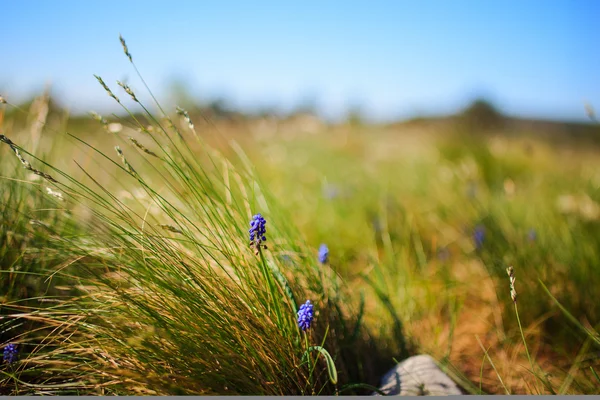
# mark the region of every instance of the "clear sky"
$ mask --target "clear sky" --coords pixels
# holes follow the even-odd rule
[[[450,113],[459,110],[477,95],[486,95],[508,114],[558,119],[585,120],[584,101],[589,101],[600,109],[600,0],[365,0],[241,1],[61,0],[0,0],[0,95],[22,97],[52,82],[53,90],[72,111],[117,110],[92,76],[98,74],[118,92],[115,79],[127,79],[135,91],[143,90],[121,49],[117,35],[123,34],[138,67],[151,87],[166,100],[169,82],[184,81],[187,89],[200,99],[223,95],[236,105],[253,109],[274,105],[285,110],[306,99],[314,99],[325,116],[340,116],[349,105],[360,104],[373,118],[386,119],[422,114]]]

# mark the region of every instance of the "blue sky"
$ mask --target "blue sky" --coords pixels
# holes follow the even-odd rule
[[[314,99],[324,116],[339,117],[350,105],[361,105],[368,115],[379,120],[409,117],[416,114],[452,113],[466,106],[475,96],[486,95],[508,114],[557,119],[585,120],[584,101],[600,106],[600,0],[480,0],[300,1],[217,1],[81,0],[39,1],[26,0],[3,3],[0,23],[3,32],[0,50],[0,94],[19,99],[51,82],[54,91],[73,112],[118,110],[92,77],[97,73],[119,93],[114,80],[126,78],[137,93],[143,90],[119,45],[118,35],[123,33],[136,63],[150,87],[166,101],[170,81],[184,81],[187,89],[197,98],[226,97],[237,106],[255,109],[271,105],[286,110],[306,99]]]

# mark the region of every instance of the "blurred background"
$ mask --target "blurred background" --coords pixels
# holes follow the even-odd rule
[[[176,102],[208,106],[219,112],[229,111],[249,115],[309,112],[329,121],[339,121],[358,112],[366,121],[387,122],[422,116],[454,115],[480,97],[493,104],[502,114],[537,119],[587,121],[583,103],[600,104],[600,54],[597,50],[600,5],[596,0],[460,1],[305,1],[300,4],[272,1],[181,1],[176,4],[163,1],[35,1],[5,2],[0,20],[4,31],[0,69],[0,93],[14,102],[26,102],[49,85],[56,104],[78,114],[94,110],[104,113],[120,110],[102,91],[92,74],[100,75],[109,83],[117,79],[126,82],[133,74],[115,43],[121,32],[148,84],[163,100],[169,96]]]

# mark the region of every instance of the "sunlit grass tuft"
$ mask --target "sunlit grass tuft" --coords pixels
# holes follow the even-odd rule
[[[421,351],[431,354],[467,392],[597,394],[598,286],[600,177],[597,160],[584,156],[572,159],[540,141],[526,144],[514,138],[476,136],[468,132],[425,132],[419,136],[361,124],[308,137],[292,130],[268,135],[250,134],[242,127],[224,134],[217,125],[193,120],[195,114],[180,107],[163,108],[146,85],[122,36],[123,50],[147,92],[140,91],[135,82],[111,84],[96,75],[102,89],[123,108],[124,117],[93,116],[94,121],[77,130],[67,130],[69,118],[45,119],[44,97],[30,110],[21,110],[3,98],[1,103],[29,121],[46,120],[24,128],[1,125],[0,241],[1,295],[0,345],[16,344],[19,358],[0,367],[0,394],[252,394],[257,395],[371,393],[394,362]],[[515,270],[518,274],[519,308],[516,303]]]

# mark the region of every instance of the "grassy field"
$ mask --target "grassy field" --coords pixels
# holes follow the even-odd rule
[[[367,394],[394,363],[416,353],[429,353],[468,393],[597,394],[600,382],[599,288],[600,282],[600,166],[596,146],[557,145],[524,131],[499,129],[480,132],[471,125],[458,123],[375,126],[355,122],[333,126],[297,121],[280,122],[267,120],[230,123],[203,119],[171,106],[163,111],[142,84],[99,87],[98,96],[111,95],[123,106],[124,117],[70,118],[68,114],[48,111],[48,99],[42,96],[27,109],[0,104],[0,150],[0,345],[16,344],[18,359],[0,366],[0,394]],[[249,223],[258,212],[266,219],[266,243],[250,242]],[[314,304],[314,320],[306,332],[298,328],[296,312],[308,299]],[[322,243],[330,249],[327,262],[317,256]],[[513,266],[512,282],[506,270]]]

